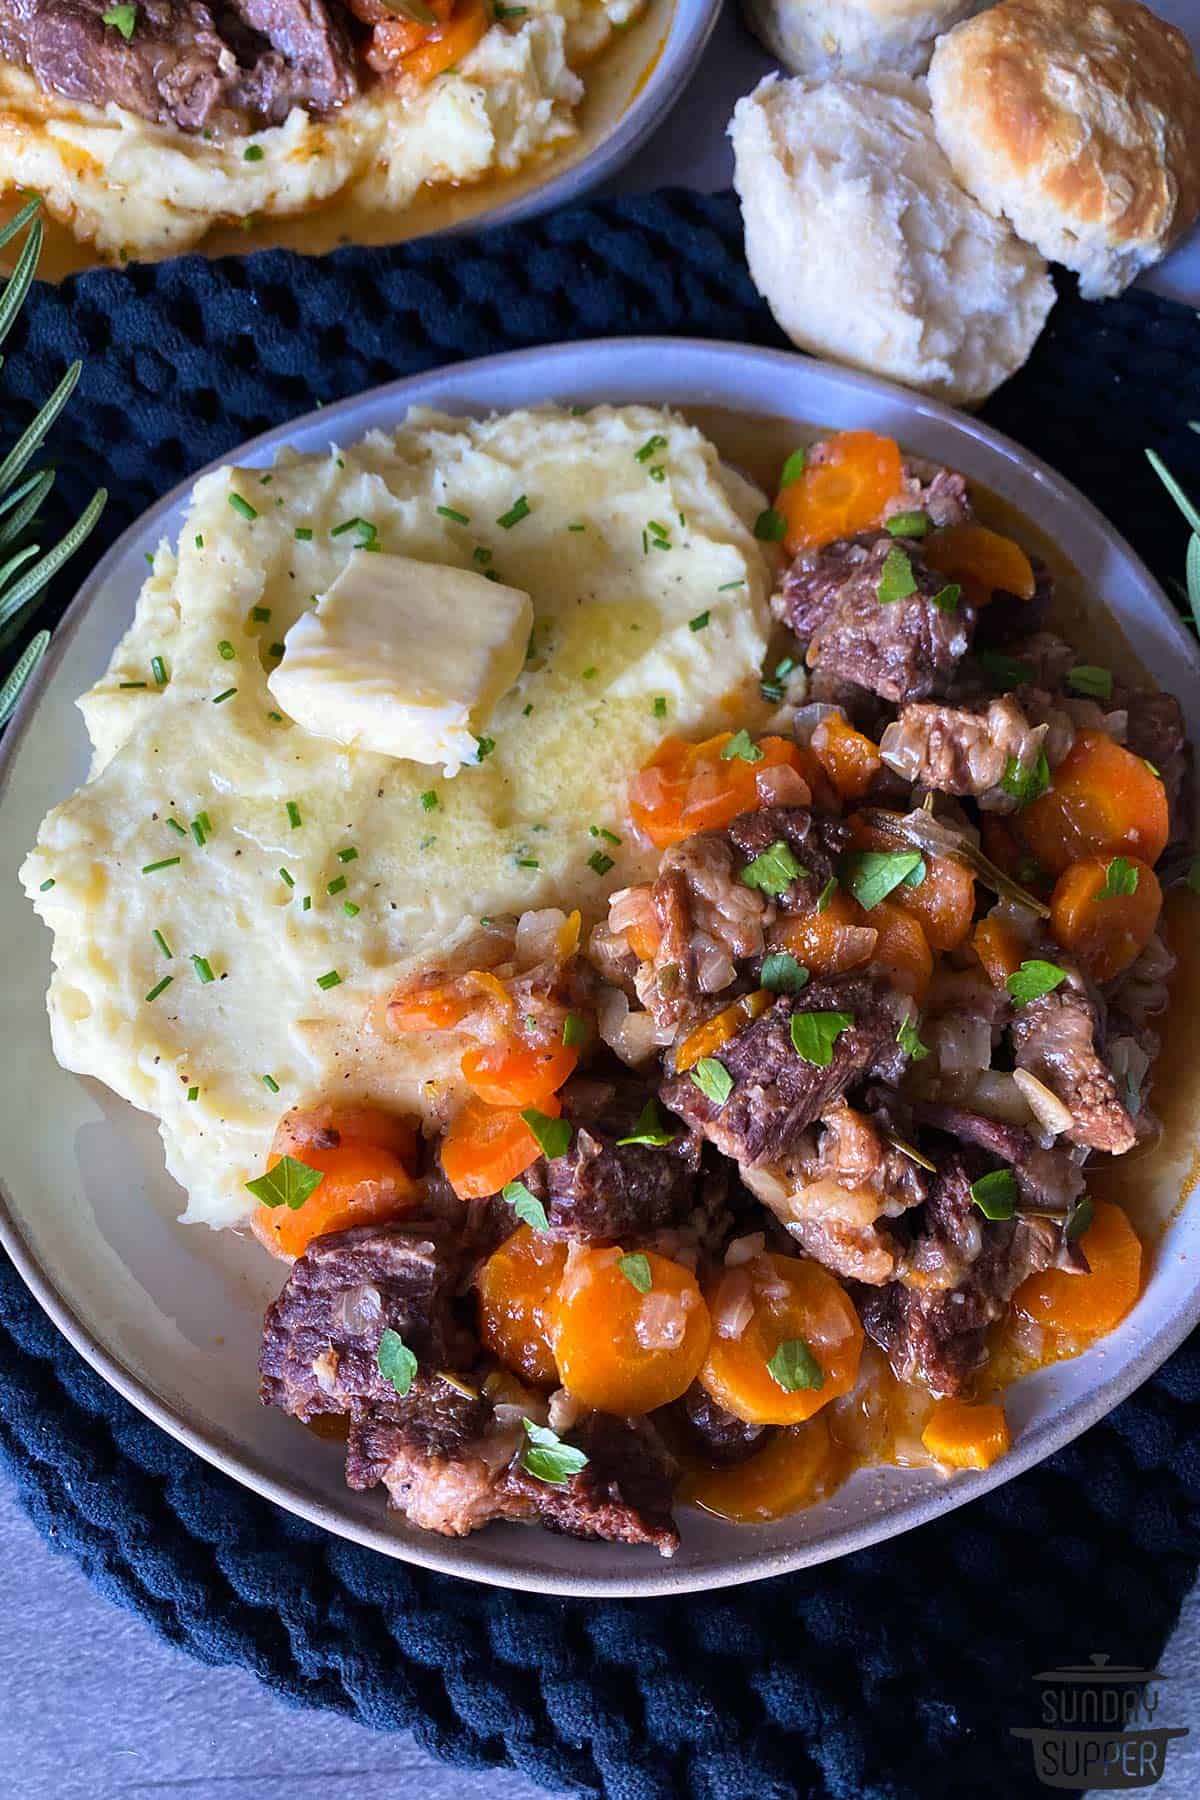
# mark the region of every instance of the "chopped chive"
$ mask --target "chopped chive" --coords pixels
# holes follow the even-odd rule
[[[179,835],[186,837],[187,833],[186,827],[177,819],[171,817],[166,820],[166,826],[174,831]]]
[[[481,763],[495,750],[495,740],[486,736],[476,737],[476,762]]]
[[[567,530],[573,533],[580,533],[585,532],[587,528],[585,523],[579,522],[568,523]]]
[[[724,592],[743,587],[745,583],[744,579],[740,579],[720,585],[716,592]]]
[[[269,646],[268,655],[275,660],[281,659],[285,653],[285,645],[281,642],[276,642]]]
[[[341,850],[337,853],[338,859],[341,863],[346,864],[358,859],[358,851],[356,847],[351,846]]]
[[[260,606],[255,606],[251,611],[251,620],[255,622],[266,622],[270,620],[271,614],[271,608]]]
[[[234,687],[232,687],[213,697],[212,704],[220,704],[232,697],[235,696],[238,690]]]
[[[247,162],[258,162],[263,160],[264,154],[262,146],[257,144],[251,144],[246,147],[243,154],[243,160]],[[264,476],[263,480],[270,479]]]
[[[340,974],[334,969],[317,978],[316,985],[325,992],[341,984]]]
[[[151,658],[151,669],[156,684],[161,687],[167,685],[168,677],[164,660],[159,654]]]
[[[347,886],[347,878],[343,875],[339,875],[327,884],[327,894],[332,896],[344,890]]]
[[[376,526],[369,521],[358,516],[354,516],[343,521],[331,529],[330,536],[335,538],[354,530],[356,534],[356,547],[365,548],[374,543],[378,535]]]
[[[493,552],[488,548],[479,544],[473,551],[473,560],[477,565],[482,567],[489,563],[492,559]]]
[[[179,864],[182,859],[178,856],[159,860],[142,867],[142,874],[149,874]]]
[[[156,943],[163,953],[169,960],[173,958],[173,953],[164,935],[160,929],[155,928],[152,935]]]
[[[640,463],[647,463],[654,454],[659,450],[666,447],[668,439],[660,434],[654,434],[647,440],[635,454],[635,460]]]
[[[301,904],[303,912],[311,909],[312,900],[310,894],[303,897]]]
[[[173,977],[169,975],[164,977],[145,994],[145,1001],[148,1003],[153,1001],[163,993],[172,983]]]
[[[590,665],[581,672],[581,679],[586,680],[591,680],[597,678],[598,670],[594,665]]]
[[[50,890],[56,885],[55,878],[48,878],[40,884],[39,891],[46,892]]]
[[[758,515],[753,528],[755,537],[761,541],[774,542],[782,541],[786,533],[787,527],[785,519],[772,508],[767,508]]]
[[[650,468],[648,472],[651,479],[660,483],[665,481],[666,477],[665,465],[657,465]]]
[[[439,505],[436,509],[437,514],[458,524],[465,526],[470,523],[470,516],[454,508]]]
[[[186,1098],[188,1102],[194,1102],[199,1098],[199,1086],[190,1086],[187,1092]]]
[[[437,809],[439,802],[438,793],[433,790],[427,790],[420,795],[420,804],[423,811],[428,812]]]
[[[141,689],[147,689],[148,683],[144,681],[126,681],[119,684],[120,689],[124,690]]]
[[[302,823],[300,810],[298,805],[293,801],[286,802],[286,810],[290,825],[292,829],[298,828]]]
[[[194,545],[197,550],[203,550],[204,546],[204,539],[202,533],[196,533],[194,540]]]
[[[290,873],[286,868],[281,866],[278,872],[280,877],[289,889],[294,888],[295,884],[294,879]]]
[[[295,539],[299,541],[311,541],[313,537],[313,529],[306,527],[296,527],[294,533]]]
[[[663,696],[655,696],[653,703],[653,713],[656,718],[663,718],[667,716],[667,699]]]
[[[251,521],[258,517],[258,513],[251,503],[237,493],[231,493],[228,497],[229,505],[245,519]]]
[[[516,866],[521,868],[538,869],[540,865],[539,859],[527,858],[516,858],[515,861]]]
[[[232,660],[236,657],[236,652],[231,642],[227,640],[220,640],[217,646],[218,652],[222,660]]]
[[[597,850],[587,859],[589,868],[598,876],[604,876],[614,865],[613,859],[602,851]]]
[[[282,715],[276,711],[271,710],[266,714],[268,720],[272,722],[282,722]]]
[[[207,814],[202,813],[193,820],[190,827],[193,836],[198,847],[204,847],[211,828],[207,822]]]
[[[691,631],[698,632],[706,628],[710,622],[710,610],[704,610],[689,621],[689,627]]]
[[[509,510],[496,519],[496,524],[507,531],[530,515],[531,508],[525,495],[520,495]]]
[[[352,901],[345,901],[343,904],[343,910],[346,915],[350,917],[354,917],[358,915],[360,907]]]
[[[279,1085],[270,1074],[265,1074],[260,1077],[263,1085],[267,1087],[270,1092],[277,1093],[280,1091]]]
[[[215,979],[211,965],[207,958],[193,953],[191,959],[197,975],[201,983],[205,985],[212,983]]]
[[[601,838],[613,845],[620,845],[623,841],[621,837],[606,828],[593,825],[589,829],[589,835]]]

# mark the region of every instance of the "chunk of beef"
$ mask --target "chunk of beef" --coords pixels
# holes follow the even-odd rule
[[[1011,1039],[1017,1068],[1027,1070],[1048,1087],[1071,1113],[1072,1123],[1070,1138],[1078,1144],[1118,1156],[1131,1148],[1136,1140],[1136,1125],[1121,1101],[1114,1077],[1099,1048],[1100,1021],[1096,1006],[1080,988],[1064,986],[1017,1009],[1011,1028]]]
[[[1193,758],[1179,702],[1173,695],[1139,689],[1115,695],[1127,708],[1126,746],[1132,753],[1149,761],[1158,771],[1163,781],[1169,812],[1168,852],[1191,844],[1195,816]]]
[[[888,1224],[927,1198],[927,1180],[921,1169],[891,1141],[891,1121],[856,1110],[840,1099],[825,1112],[816,1131],[805,1132],[793,1153],[774,1169],[744,1171],[744,1179],[809,1255],[843,1278],[878,1286],[894,1278],[903,1245]]]
[[[652,1427],[642,1420],[626,1421],[599,1414],[588,1415],[563,1436],[588,1456],[587,1465],[563,1484],[551,1484],[529,1473],[520,1459],[526,1442],[519,1406],[495,1407],[485,1393],[466,1394],[440,1378],[417,1377],[405,1398],[397,1397],[351,1421],[346,1480],[353,1489],[385,1484],[392,1504],[418,1527],[459,1538],[495,1519],[540,1523],[569,1535],[632,1544],[649,1544],[670,1556],[680,1542],[670,1512],[676,1469]]]
[[[1021,1218],[988,1223],[972,1202],[970,1188],[979,1170],[957,1152],[943,1160],[923,1215],[921,1229],[911,1244],[898,1280],[861,1293],[858,1309],[866,1332],[883,1348],[899,1380],[924,1383],[938,1397],[960,1394],[984,1359],[987,1328],[1003,1315],[1015,1290],[1026,1277],[1053,1262],[1062,1233],[1049,1220]]]
[[[654,1547],[662,1556],[671,1556],[679,1546],[679,1535],[671,1514],[671,1502],[678,1469],[654,1427],[645,1419],[623,1419],[592,1412],[566,1434],[568,1441],[588,1454],[588,1465],[564,1484],[549,1484],[528,1473],[519,1459],[506,1470],[503,1483],[507,1500],[531,1503],[541,1524],[574,1537]]]
[[[927,702],[908,704],[884,732],[880,746],[881,758],[907,782],[950,795],[976,797],[983,809],[1006,813],[1016,808],[1016,799],[1001,786],[1010,765],[1025,771],[1034,767],[1047,727],[1033,724],[1010,695],[977,708]]]
[[[524,1181],[545,1204],[552,1230],[559,1236],[587,1240],[633,1240],[679,1222],[700,1203],[701,1138],[679,1128],[673,1143],[660,1146],[620,1142],[634,1133],[636,1122],[655,1090],[638,1081],[607,1081],[581,1078],[570,1081],[561,1092],[563,1115],[573,1126],[571,1144],[564,1156],[538,1162],[525,1172]]]
[[[723,833],[704,833],[667,849],[649,896],[658,939],[657,949],[635,978],[638,994],[667,1037],[697,1014],[706,999],[733,985],[736,962],[762,951],[766,897],[738,880],[738,860],[730,840]],[[614,931],[620,931],[644,908],[644,890],[625,890],[612,898],[609,922]]]
[[[719,1405],[698,1382],[694,1382],[678,1403],[678,1411],[690,1440],[708,1462],[717,1466],[729,1466],[743,1461],[763,1445],[767,1435],[767,1428],[742,1421]]]
[[[871,1075],[894,1083],[908,1061],[895,1038],[909,1007],[907,999],[882,978],[852,975],[815,981],[796,996],[780,996],[773,1005],[722,1048],[719,1059],[735,1085],[723,1104],[708,1098],[688,1073],[671,1076],[661,1088],[664,1103],[710,1139],[722,1153],[748,1168],[779,1163],[797,1148],[802,1133],[845,1092]],[[793,1015],[833,1011],[848,1012],[853,1022],[837,1036],[828,1067],[805,1061],[797,1052],[790,1037]]]
[[[803,871],[776,899],[782,910],[811,909],[835,872],[838,859],[850,843],[852,834],[846,821],[797,807],[767,807],[740,815],[728,826],[728,835],[737,853],[738,872],[776,844],[785,842]]]
[[[113,103],[158,125],[187,132],[235,135],[282,123],[294,105],[324,115],[344,105],[358,91],[354,59],[342,16],[319,0],[232,0],[213,9],[203,0],[140,0],[130,41],[104,20],[108,0],[4,0],[0,8],[0,57],[28,69],[43,90],[99,107]]]
[[[366,1225],[317,1237],[297,1261],[265,1317],[260,1359],[261,1399],[307,1421],[317,1414],[348,1412],[359,1402],[383,1402],[395,1397],[395,1390],[377,1368],[377,1352],[384,1329],[394,1329],[421,1361],[456,1368],[473,1354],[470,1339],[455,1322],[449,1302],[459,1268],[452,1235],[441,1221],[423,1220],[398,1224]]]
[[[1054,577],[1044,562],[1031,554],[1030,559],[1035,579],[1034,594],[1027,599],[1002,589],[994,591],[990,602],[980,610],[976,634],[976,645],[981,648],[1012,648],[1020,654],[1020,641],[1032,634],[1042,633],[1049,617],[1055,590]]]
[[[1066,1218],[1085,1189],[1086,1181],[1080,1164],[1063,1150],[1042,1148],[1028,1131],[1014,1124],[966,1109],[934,1102],[916,1101],[913,1111],[918,1122],[955,1138],[961,1143],[983,1151],[1012,1168],[1016,1176],[1022,1207]],[[1072,1266],[1079,1266],[1074,1252],[1068,1259]]]
[[[779,616],[807,643],[806,661],[811,668],[854,682],[897,704],[922,699],[945,686],[970,645],[975,623],[974,609],[962,601],[955,610],[944,610],[931,603],[946,585],[944,577],[927,565],[918,540],[906,540],[902,545],[885,530],[835,542],[820,550],[802,551],[794,561],[773,604]],[[907,558],[916,590],[885,605],[878,596],[884,565],[894,552]]]

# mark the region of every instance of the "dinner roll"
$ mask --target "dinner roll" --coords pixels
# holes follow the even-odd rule
[[[1135,0],[1004,0],[946,35],[936,46],[929,77],[937,136],[960,180],[993,214],[1007,216],[1022,237],[1079,274],[1084,298],[1117,295],[1146,267],[1158,260],[1200,213],[1200,75],[1184,35]]]
[[[1054,293],[1043,259],[961,189],[938,146],[923,86],[896,79],[884,87],[849,82],[814,85],[770,76],[738,104],[730,128],[751,275],[782,328],[797,346],[959,403],[979,402],[1025,361],[1053,303]]]
[[[832,77],[854,78],[881,73],[919,75],[927,69],[935,36],[975,13],[986,0],[742,0],[749,27],[788,70],[817,82]]]

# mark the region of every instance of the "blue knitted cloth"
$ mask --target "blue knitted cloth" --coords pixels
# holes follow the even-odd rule
[[[105,1591],[204,1662],[242,1664],[292,1701],[343,1711],[381,1729],[412,1728],[426,1748],[463,1765],[517,1767],[541,1784],[626,1800],[901,1800],[1042,1795],[1010,1726],[1034,1722],[1034,1672],[1106,1650],[1116,1662],[1153,1666],[1200,1560],[1200,1343],[1195,1338],[1131,1400],[1053,1460],[940,1522],[822,1568],[727,1593],[640,1602],[578,1603],[485,1589],[408,1567],[321,1534],[231,1483],[152,1427],[85,1367],[0,1262],[0,1457],[37,1526]],[[76,355],[85,358],[84,377],[52,444],[63,504],[78,508],[101,479],[113,492],[92,556],[168,486],[247,437],[322,402],[447,361],[561,339],[650,332],[781,342],[746,273],[733,198],[669,194],[603,204],[477,237],[304,260],[276,251],[214,265],[195,258],[84,276],[31,296],[0,381],[8,438]],[[1139,293],[1096,308],[1065,292],[1031,361],[983,415],[1059,467],[1103,508],[1165,581],[1182,570],[1186,532],[1141,456],[1155,444],[1192,491],[1200,491],[1200,439],[1185,427],[1200,411],[1200,327],[1193,312]],[[85,573],[76,558],[58,603]]]

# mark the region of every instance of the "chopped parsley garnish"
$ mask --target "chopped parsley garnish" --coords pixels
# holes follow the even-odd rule
[[[152,1002],[157,998],[171,985],[173,977],[169,975],[163,978],[146,993],[145,998],[146,1003]]]
[[[501,1198],[511,1206],[516,1217],[535,1231],[545,1233],[549,1228],[549,1222],[544,1206],[522,1180],[511,1180],[501,1190]]]
[[[247,146],[243,154],[243,160],[247,162],[258,162],[264,159],[264,150],[260,145],[252,144]],[[269,480],[269,477],[263,477],[264,481]]]
[[[228,504],[245,519],[252,521],[259,516],[256,508],[242,496],[235,492],[228,495]]]
[[[287,801],[286,810],[291,829],[300,828],[302,820],[299,806],[293,801]]]
[[[929,1053],[929,1048],[920,1037],[920,1021],[917,1015],[909,1015],[901,1022],[896,1039],[902,1050],[914,1061],[923,1060]]]
[[[1018,969],[1007,977],[1006,985],[1011,996],[1018,1006],[1023,1006],[1057,989],[1067,978],[1067,970],[1046,960],[1031,959],[1022,961]]]
[[[646,463],[661,449],[666,447],[668,441],[665,436],[654,434],[647,440],[635,454],[635,460],[640,463]]]
[[[172,959],[173,953],[161,929],[155,928],[152,934],[153,938],[165,957]]]
[[[1010,1219],[1015,1215],[1018,1192],[1016,1177],[1011,1169],[999,1169],[986,1174],[971,1185],[970,1192],[972,1201],[989,1221],[1001,1221]]]
[[[893,537],[904,538],[923,538],[930,528],[930,518],[924,511],[918,509],[898,512],[885,521],[885,528]]]
[[[235,696],[237,692],[236,687],[234,687],[224,690],[219,694],[213,697],[212,704],[220,704]]]
[[[926,880],[927,866],[919,850],[893,852],[853,851],[845,853],[839,864],[839,878],[843,886],[864,909],[870,911],[902,883],[916,888]]]
[[[741,760],[754,765],[763,760],[764,753],[743,727],[737,731],[723,747],[720,753],[721,761]]]
[[[317,978],[316,984],[322,991],[327,991],[341,984],[342,978],[337,970],[331,970]]]
[[[285,1205],[291,1210],[298,1210],[325,1178],[324,1172],[286,1154],[264,1175],[246,1183],[247,1190],[264,1205],[270,1208]]]
[[[653,715],[657,718],[663,718],[667,716],[667,699],[663,696],[655,696],[653,703]]]
[[[704,610],[689,620],[689,629],[693,632],[698,632],[708,627],[711,615],[709,610]]]
[[[619,1259],[617,1266],[623,1276],[641,1295],[649,1292],[652,1285],[652,1273],[648,1258],[643,1252],[635,1252],[622,1255]]]
[[[270,1074],[263,1074],[260,1078],[263,1084],[271,1093],[276,1094],[280,1091],[279,1085]]]
[[[842,1032],[854,1025],[854,1014],[841,1010],[794,1012],[790,1022],[790,1035],[793,1048],[802,1060],[819,1067],[829,1067],[832,1063],[834,1047]]]
[[[454,508],[439,505],[436,509],[437,514],[455,523],[465,526],[470,523],[470,516]]]
[[[668,1124],[661,1115],[656,1099],[652,1096],[646,1103],[639,1115],[630,1134],[617,1140],[618,1145],[644,1145],[654,1147],[663,1147],[675,1141],[679,1133]]]
[[[602,851],[596,850],[587,858],[587,866],[598,876],[605,876],[614,865],[614,859]]]
[[[122,3],[114,6],[101,16],[102,23],[115,28],[127,43],[132,39],[137,17],[137,5],[128,3]]]
[[[476,740],[476,763],[481,764],[495,749],[495,740],[487,736],[478,736]]]
[[[151,669],[156,684],[161,687],[167,685],[168,677],[164,660],[159,654],[151,658]]]
[[[203,986],[210,984],[216,979],[210,963],[206,957],[193,953],[191,960],[198,978]]]
[[[1024,810],[1050,787],[1050,773],[1048,761],[1044,748],[1039,747],[1036,758],[1030,766],[1024,767],[1015,756],[1009,756],[1000,787],[1016,801],[1018,810]]]
[[[170,858],[162,859],[143,866],[141,872],[147,874],[178,865],[182,859],[178,855]]]
[[[953,612],[957,610],[962,594],[962,587],[956,583],[950,583],[938,590],[931,598],[931,603],[936,609],[948,612]]]
[[[428,812],[438,809],[439,804],[439,798],[436,790],[427,790],[420,795],[420,804],[423,811]]]
[[[763,987],[774,993],[799,993],[810,979],[809,972],[790,952],[775,952],[765,958],[762,965],[760,979]]]
[[[395,1390],[400,1397],[404,1397],[409,1393],[418,1368],[417,1357],[395,1330],[389,1327],[382,1332],[377,1349],[376,1362],[379,1373]]]
[[[1032,681],[1034,676],[1034,666],[1027,660],[1013,657],[997,651],[985,650],[978,653],[978,659],[985,671],[1000,688],[1008,690]]]
[[[1137,891],[1141,872],[1130,861],[1120,856],[1111,860],[1107,866],[1104,884],[1097,893],[1097,901],[1132,895]]]
[[[542,1152],[548,1160],[558,1159],[568,1151],[572,1137],[572,1127],[566,1119],[553,1118],[535,1108],[531,1107],[521,1110],[521,1117],[536,1140]]]
[[[734,1089],[734,1080],[722,1063],[715,1057],[705,1057],[700,1060],[690,1072],[690,1079],[708,1099],[719,1106],[724,1104]]]
[[[801,478],[807,466],[807,448],[801,447],[792,452],[785,461],[780,475],[779,482],[780,489],[785,488]]]
[[[358,859],[359,852],[355,846],[350,846],[342,849],[337,852],[338,861],[345,865]]]
[[[522,1422],[528,1441],[520,1456],[522,1467],[532,1476],[551,1485],[563,1485],[587,1466],[589,1460],[585,1452],[562,1441],[550,1427],[536,1425],[526,1417]]]
[[[801,1390],[820,1390],[824,1384],[824,1372],[806,1341],[800,1338],[782,1340],[767,1363],[767,1370],[779,1387],[789,1393]]]
[[[510,509],[495,520],[496,524],[507,531],[529,516],[531,509],[525,495],[521,495],[513,504]]]
[[[760,513],[755,521],[753,529],[756,539],[766,542],[781,542],[785,536],[787,528],[786,521],[774,508],[767,508]]]
[[[585,1021],[578,1015],[574,1013],[568,1013],[564,1019],[561,1035],[561,1041],[565,1047],[577,1047],[587,1042],[588,1030]]]
[[[782,895],[793,881],[810,873],[797,860],[786,842],[779,839],[741,871],[740,879],[743,884],[774,897]]]
[[[1066,680],[1068,687],[1079,694],[1096,699],[1111,699],[1114,689],[1114,679],[1111,671],[1103,666],[1080,664],[1067,671]]]
[[[883,564],[877,588],[877,597],[881,605],[892,604],[917,592],[918,586],[909,557],[904,550],[897,546],[889,550]]]

